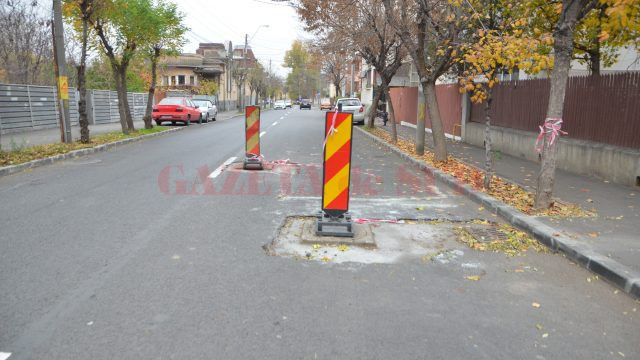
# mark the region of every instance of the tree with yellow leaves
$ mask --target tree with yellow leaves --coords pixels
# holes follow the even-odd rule
[[[493,172],[492,142],[490,134],[491,126],[491,112],[493,88],[499,82],[501,73],[523,70],[529,73],[536,73],[551,66],[552,62],[548,53],[552,39],[550,34],[544,34],[532,35],[527,29],[528,24],[527,17],[529,13],[526,1],[510,0],[466,0],[458,5],[470,8],[473,14],[470,18],[469,27],[478,29],[465,38],[461,49],[462,53],[458,61],[465,65],[459,80],[461,92],[469,92],[472,103],[484,103],[485,126],[485,174],[483,186],[486,190],[490,189]]]
[[[640,2],[629,0],[602,0],[596,1],[577,24],[574,33],[574,46],[573,59],[587,66],[592,75],[599,75],[602,66],[609,67],[617,62],[622,48],[629,47],[640,48]],[[532,11],[532,24],[531,29],[538,33],[552,33],[561,14],[562,4],[561,0],[530,0],[529,6]]]
[[[543,140],[541,169],[537,181],[537,187],[535,197],[535,208],[540,209],[550,208],[553,204],[553,188],[555,177],[557,150],[557,138],[561,129],[564,101],[571,60],[575,49],[575,32],[579,24],[588,14],[596,9],[601,9],[611,20],[604,23],[598,38],[604,40],[609,38],[614,31],[620,31],[627,36],[637,38],[640,26],[637,20],[640,7],[637,0],[563,0],[556,9],[559,15],[553,27],[553,43],[554,65],[551,77],[551,86],[547,112],[543,127]]]

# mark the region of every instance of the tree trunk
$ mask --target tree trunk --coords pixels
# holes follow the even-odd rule
[[[116,85],[116,91],[118,99],[118,109],[121,127],[124,134],[129,134],[129,130],[128,125],[126,119],[126,115],[123,108],[123,101],[122,96],[123,90],[123,86],[121,77],[119,73],[120,71],[118,66],[112,64],[113,74],[114,72],[114,78]],[[124,93],[126,98],[126,88],[124,88]]]
[[[79,97],[78,106],[80,133],[80,141],[83,143],[90,143],[90,138],[87,114],[86,91],[86,81],[85,74],[87,53],[88,31],[88,26],[87,19],[83,18],[82,25],[83,26],[82,33],[82,44],[80,64],[77,66],[78,86]]]
[[[368,116],[368,121],[367,126],[370,128],[374,128],[374,121],[376,117],[377,113],[378,104],[381,97],[382,92],[384,91],[382,86],[380,86],[373,99],[370,110]]]
[[[397,133],[397,128],[395,118],[395,114],[391,97],[388,85],[386,85],[385,88],[385,94],[387,99],[387,103],[389,108],[389,121],[391,122],[392,136],[392,141],[394,144],[397,143],[398,138]]]
[[[562,118],[565,94],[574,44],[573,40],[574,30],[580,10],[584,5],[579,1],[563,0],[563,14],[557,24],[554,33],[554,51],[555,55],[554,66],[551,77],[551,84],[548,108],[546,118]],[[548,209],[553,203],[552,198],[555,175],[557,148],[558,139],[551,145],[551,132],[545,132],[542,156],[541,169],[537,181],[537,188],[535,198],[535,209]]]
[[[491,115],[492,93],[493,89],[489,89],[488,97],[486,101],[484,110],[485,114],[485,141],[484,139],[485,147],[485,173],[483,185],[484,189],[488,191],[491,187],[491,181],[494,173],[493,166],[492,142],[491,137]]]
[[[146,106],[144,118],[145,129],[149,129],[153,128],[152,119],[152,113],[155,91],[157,83],[157,62],[160,55],[160,48],[154,48],[154,53],[151,59],[151,81],[148,93],[147,105]]]
[[[600,75],[601,49],[599,36],[601,31],[602,25],[602,21],[606,16],[606,9],[603,5],[600,9],[600,12],[597,26],[595,30],[595,34],[592,40],[594,48],[593,51],[588,54],[589,58],[590,72],[592,76],[596,76]]]
[[[119,75],[120,76],[121,88],[117,91],[121,92],[118,97],[123,99],[121,100],[126,123],[129,131],[135,131],[135,129],[132,118],[129,105],[127,93],[127,83],[126,74],[127,68],[125,65],[121,65]]]
[[[431,125],[432,135],[434,143],[434,149],[435,161],[447,161],[448,156],[447,152],[444,132],[437,101],[435,86],[435,80],[423,83],[423,88],[425,100],[425,110],[423,119],[418,119],[418,132],[417,141],[421,141],[416,144],[416,151],[420,154],[424,153],[424,131],[427,113],[428,112]],[[418,151],[419,144],[422,148]]]

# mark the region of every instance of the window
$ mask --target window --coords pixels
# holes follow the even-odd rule
[[[193,75],[189,77],[189,84],[191,85],[195,85],[195,78]]]
[[[183,99],[181,98],[164,98],[157,104],[160,105],[183,105]]]
[[[185,85],[185,75],[178,75],[178,85]]]
[[[338,104],[342,104],[344,106],[359,106],[361,105],[359,100],[357,99],[343,99],[338,101]]]
[[[162,85],[167,86],[169,85],[169,76],[163,76],[163,80]]]
[[[176,78],[175,76],[171,76],[171,85],[175,85],[176,83]]]

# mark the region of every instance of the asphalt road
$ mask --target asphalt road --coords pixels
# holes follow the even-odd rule
[[[289,177],[280,170],[251,175],[233,169],[233,161],[243,158],[244,126],[242,117],[194,126],[174,134],[128,145],[117,149],[0,178],[0,358],[11,352],[9,359],[485,359],[640,359],[640,304],[559,255],[528,252],[521,258],[469,250],[449,263],[404,261],[391,264],[325,263],[268,256],[261,246],[270,242],[286,215],[311,215],[320,209],[317,186],[322,150],[323,115],[319,110],[287,110],[262,113],[262,152],[267,160],[287,160],[300,164],[300,172]],[[357,218],[423,218],[456,220],[497,219],[470,201],[437,184],[425,182],[421,174],[355,132],[354,136],[352,186],[351,210]],[[483,276],[477,282],[466,279],[469,263],[482,270]],[[214,171],[226,162],[232,164],[221,171]]]

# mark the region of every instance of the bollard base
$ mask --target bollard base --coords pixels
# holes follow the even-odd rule
[[[353,223],[351,220],[351,215],[347,212],[337,216],[330,216],[321,211],[316,215],[317,221],[316,235],[321,236],[348,237],[354,237],[353,227]]]
[[[244,161],[243,165],[243,169],[248,170],[263,170],[263,164],[261,160],[262,159],[255,157],[257,158],[246,158]]]

